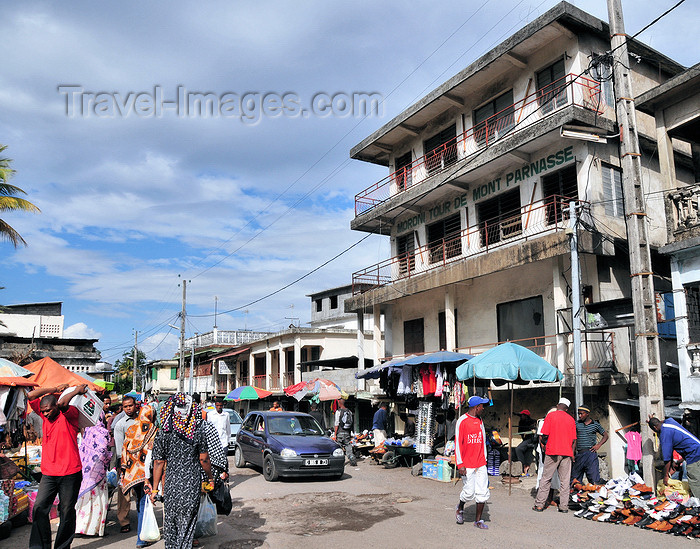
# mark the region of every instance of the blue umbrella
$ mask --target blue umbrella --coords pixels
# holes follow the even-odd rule
[[[556,382],[562,378],[561,372],[545,360],[529,349],[513,343],[508,342],[492,348],[460,365],[456,371],[457,379],[462,380],[476,378],[519,383],[527,383],[531,381]]]
[[[438,364],[440,363],[459,362],[472,359],[474,355],[456,352],[446,351],[440,351],[412,357],[406,360],[401,364],[404,365]]]
[[[401,357],[393,359],[381,364],[368,369],[357,372],[354,376],[358,379],[378,379],[382,371],[387,370],[400,372],[403,364],[405,364],[408,359],[416,357],[412,354],[411,357]]]

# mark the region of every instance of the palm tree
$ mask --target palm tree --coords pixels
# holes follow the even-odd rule
[[[17,197],[18,194],[27,194],[22,189],[8,183],[9,180],[15,172],[10,166],[11,159],[0,157],[0,211],[13,211],[17,210],[35,212],[40,212],[39,208],[30,202],[22,198]],[[0,239],[9,241],[13,244],[15,248],[20,244],[27,245],[26,241],[22,238],[20,234],[7,223],[0,218]],[[0,145],[0,155],[6,150],[7,146]]]

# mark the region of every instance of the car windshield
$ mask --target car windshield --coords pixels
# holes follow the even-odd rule
[[[271,435],[291,435],[314,436],[322,436],[323,432],[314,418],[305,416],[300,416],[291,415],[287,416],[274,416],[268,418],[268,430]]]
[[[243,421],[238,413],[234,410],[226,410],[229,415],[230,424],[231,423],[236,424],[240,424]]]

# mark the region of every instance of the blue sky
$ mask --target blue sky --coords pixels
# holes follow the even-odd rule
[[[349,230],[356,193],[388,174],[385,169],[348,159],[349,149],[403,109],[552,6],[556,1],[494,0],[429,4],[359,1],[348,4],[320,2],[247,4],[221,1],[150,3],[127,1],[117,3],[38,1],[7,3],[3,6],[2,70],[0,74],[0,140],[18,173],[13,180],[43,212],[2,216],[30,243],[26,249],[0,243],[3,256],[0,303],[63,301],[67,335],[98,338],[104,360],[113,361],[131,347],[135,328],[149,358],[171,357],[177,348],[177,333],[166,326],[175,323],[181,300],[180,275],[188,280],[188,335],[212,328],[215,295],[221,312],[237,308],[286,285],[365,236]],[[381,93],[384,98],[381,116],[261,117],[255,125],[230,117],[136,116],[66,116],[66,97],[58,86],[80,86],[83,91],[118,93],[121,98],[159,88],[169,100],[179,87],[217,94],[296,94],[304,106],[317,94]],[[292,316],[308,323],[310,312],[308,293],[351,282],[351,272],[388,258],[388,238],[373,235],[337,260],[292,287],[242,311],[218,316],[219,328],[274,331],[287,327]],[[700,18],[698,3],[686,2],[639,38],[687,67],[697,63],[696,28]],[[677,2],[668,0],[627,0],[624,4],[627,33],[632,34]],[[601,19],[608,19],[605,0],[571,2]]]

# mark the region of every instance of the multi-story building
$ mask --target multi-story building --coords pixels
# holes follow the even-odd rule
[[[579,292],[588,311],[582,337],[584,399],[610,429],[631,423],[635,415],[636,370],[630,344],[632,315],[630,275],[612,82],[609,29],[606,23],[562,1],[391,120],[351,150],[352,158],[385,166],[390,174],[357,194],[351,229],[389,236],[392,257],[353,273],[356,297],[345,301],[345,312],[360,312],[371,306],[376,323],[384,315],[386,346],[374,354],[373,359],[442,350],[458,350],[476,354],[507,339],[531,348],[565,373],[563,392],[573,396],[572,292]],[[629,48],[636,61],[629,69],[636,94],[651,89],[683,70],[682,66],[637,41],[630,41]],[[645,191],[650,195],[664,191],[668,184],[660,175],[653,118],[640,112],[638,117]],[[560,386],[517,391],[515,406],[524,406],[541,416],[557,401]],[[655,250],[667,242],[664,208],[649,206],[649,239]],[[571,288],[571,231],[577,231],[582,288]],[[675,344],[662,344],[662,363],[675,360]],[[502,428],[508,420],[497,405],[489,422]],[[692,182],[692,173],[681,165],[675,176],[683,184]],[[610,446],[613,463],[623,464],[622,447]],[[577,220],[575,229],[569,228],[573,202]]]

